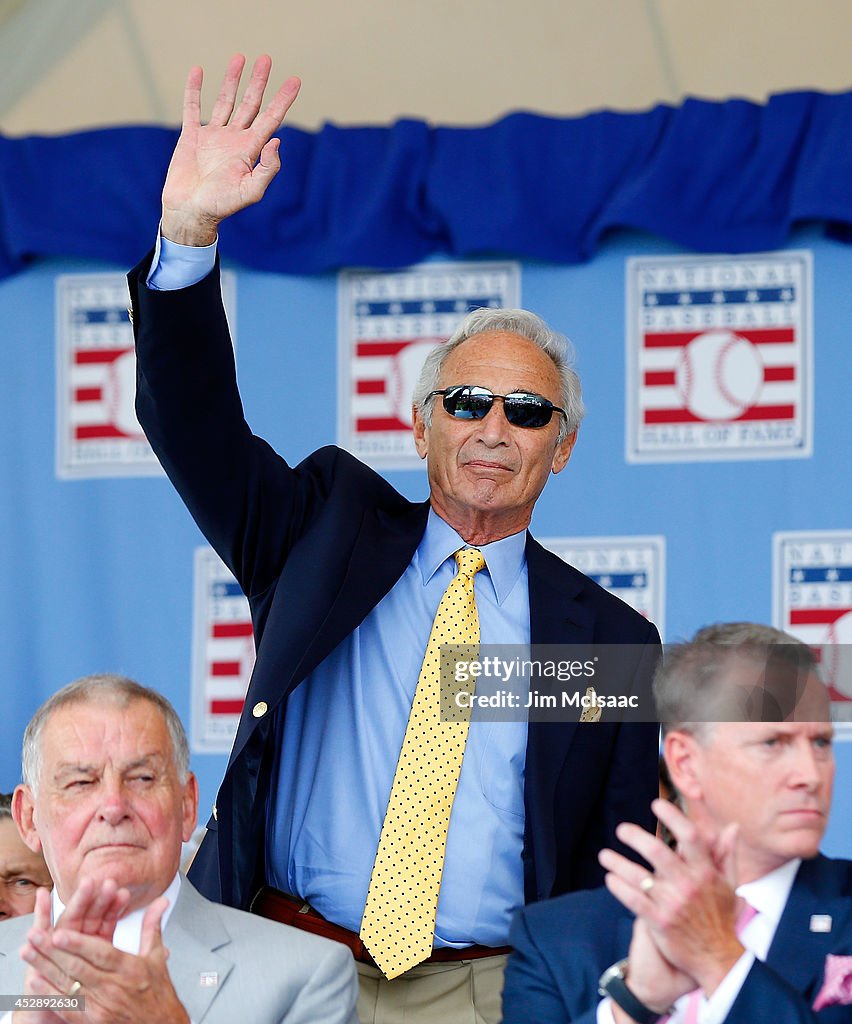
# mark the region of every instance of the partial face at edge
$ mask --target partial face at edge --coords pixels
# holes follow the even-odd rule
[[[33,913],[36,892],[39,887],[52,887],[52,881],[41,853],[30,850],[21,838],[14,821],[10,818],[0,818],[0,919]]]

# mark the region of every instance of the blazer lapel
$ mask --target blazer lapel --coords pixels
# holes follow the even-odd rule
[[[527,899],[549,897],[556,869],[556,845],[552,838],[555,788],[577,728],[577,722],[552,722],[532,721],[528,728],[525,776],[526,839],[525,846]],[[593,634],[593,613],[577,600],[583,585],[582,575],[539,544],[528,533],[526,546],[529,586],[531,644],[591,643]]]
[[[262,699],[272,710],[358,625],[393,586],[405,570],[424,532],[429,504],[408,505],[400,512],[393,514],[378,510],[365,511],[349,551],[335,554],[335,566],[345,560],[345,569],[335,591],[325,597],[327,589],[319,588],[297,609],[303,619],[298,630],[293,627],[293,593],[282,586],[278,587],[261,644],[263,656],[258,658],[246,698],[247,705]],[[240,758],[246,746],[259,729],[269,728],[270,715],[259,720],[243,713],[229,760],[229,771]],[[276,633],[276,622],[285,620],[291,627],[284,638]],[[331,573],[327,582],[332,582],[336,574]]]
[[[429,508],[429,501],[410,506],[402,515],[392,515],[380,509],[365,511],[358,535],[352,548],[346,573],[324,620],[305,652],[293,675],[295,682],[303,679],[357,626],[394,586],[410,562],[424,532]]]
[[[174,987],[190,1018],[197,1024],[201,1024],[235,965],[223,952],[232,941],[214,904],[204,899],[186,879],[182,878],[178,900],[165,928],[164,942],[169,951],[169,972]]]
[[[838,896],[838,887],[833,882],[832,862],[821,855],[801,864],[766,959],[766,964],[778,971],[793,987],[809,998],[814,996],[822,979],[826,957],[836,943],[838,934],[852,922],[852,908],[847,897]],[[815,919],[822,928],[830,918],[830,931],[814,930]]]

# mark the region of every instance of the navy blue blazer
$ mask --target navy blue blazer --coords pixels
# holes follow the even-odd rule
[[[503,995],[503,1024],[594,1024],[599,996],[596,983],[605,969],[628,954],[634,917],[604,888],[575,893],[519,910],[509,939],[514,948],[507,965]],[[852,860],[831,860],[821,855],[801,864],[765,962],[754,963],[727,1017],[726,1024],[851,1024],[852,1006],[832,1006],[815,1013],[810,1009],[822,985],[827,955],[852,955]],[[811,931],[811,915],[830,915],[830,932]]]
[[[251,432],[245,421],[236,382],[232,347],[221,302],[218,272],[181,291],[157,292],[145,287],[150,253],[129,275],[138,358],[137,413],[149,441],[201,530],[234,574],[250,601],[257,655],[244,710],[208,832],[189,875],[207,897],[245,908],[264,879],[264,836],[276,716],[285,712],[287,695],[365,618],[405,571],[424,532],[429,504],[409,502],[376,473],[338,447],[322,448],[293,468]],[[603,845],[616,845],[613,828],[624,819],[652,828],[649,804],[657,792],[658,731],[655,724],[600,724],[533,723],[529,728],[525,780],[525,893],[528,901],[601,883],[596,854]],[[634,689],[645,701],[660,642],[655,626],[527,536],[526,552],[529,576],[531,641],[535,643],[611,643],[643,645],[635,663]],[[251,711],[260,701],[269,709],[258,718]]]

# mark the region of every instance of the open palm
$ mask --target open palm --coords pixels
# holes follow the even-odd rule
[[[261,107],[271,68],[271,58],[262,55],[255,61],[250,80],[240,103],[236,105],[236,96],[245,63],[245,58],[238,54],[230,61],[208,124],[201,124],[201,92],[203,73],[200,67],[191,68],[186,82],[182,130],[170,164],[163,192],[162,234],[173,241],[191,245],[207,245],[215,239],[218,224],[228,216],[260,200],[280,167],[277,138],[273,138],[299,91],[300,80],[290,77],[280,88],[265,109]]]

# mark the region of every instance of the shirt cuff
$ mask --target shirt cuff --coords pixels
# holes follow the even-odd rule
[[[158,232],[157,240],[150,270],[146,282],[147,286],[154,290],[176,290],[196,284],[209,274],[215,264],[218,239],[208,246],[187,246],[166,239]]]
[[[745,951],[717,987],[709,999],[702,997],[699,1007],[698,1024],[722,1024],[727,1017],[755,961],[754,953]]]
[[[612,1001],[608,996],[599,1002],[596,1013],[596,1024],[615,1024],[614,1014],[612,1008]]]

